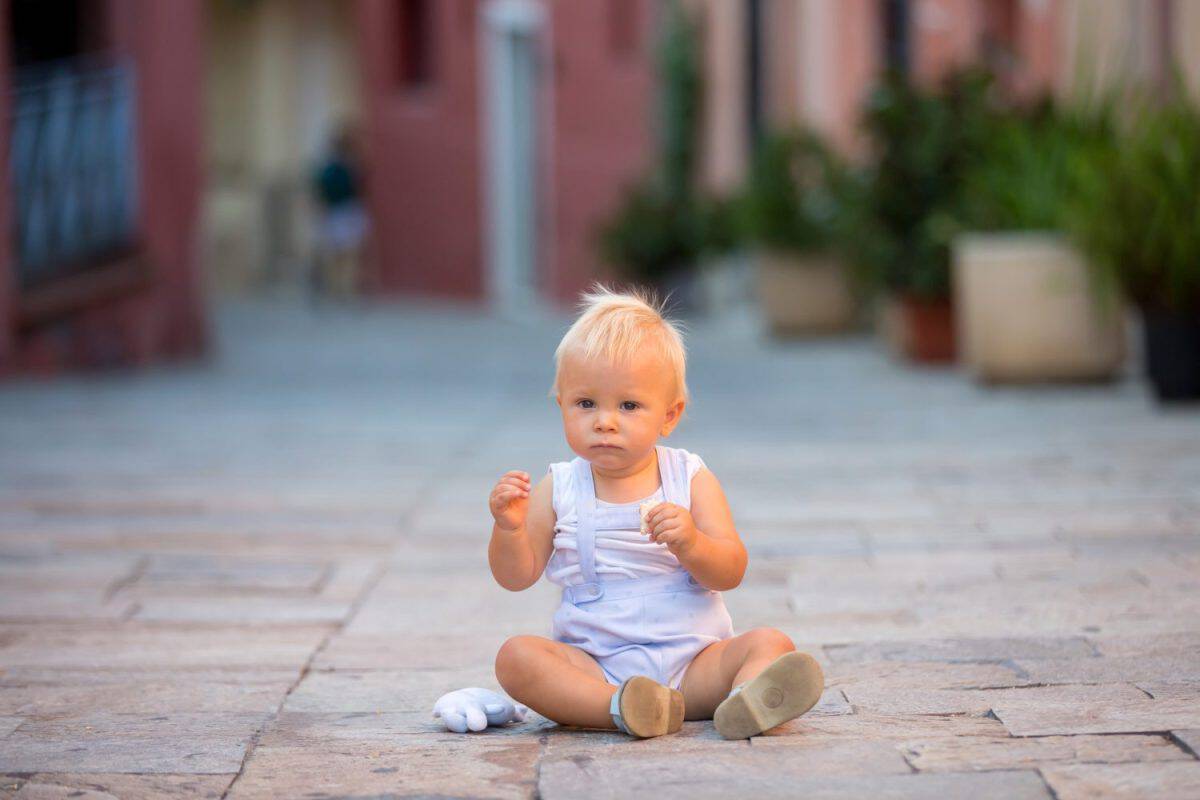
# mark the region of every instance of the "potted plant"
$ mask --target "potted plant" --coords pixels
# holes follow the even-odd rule
[[[796,132],[772,135],[760,143],[740,204],[741,229],[746,240],[754,247],[759,298],[771,332],[780,336],[844,330],[854,321],[855,303],[843,264],[834,249],[842,169],[830,150],[812,134]]]
[[[968,232],[958,235],[953,247],[953,288],[960,361],[981,381],[1095,380],[1113,378],[1125,358],[1125,332],[1120,303],[1103,302],[1082,255],[1064,234],[1065,214],[1083,163],[1113,147],[1108,113],[1067,112],[1046,101],[1030,113],[1014,113],[996,121],[981,150],[979,162],[968,169],[964,189],[963,216]]]
[[[1200,400],[1200,111],[1183,90],[1177,90],[1173,99],[1159,105],[1148,105],[1119,136],[1118,146],[1089,161],[1072,216],[1072,231],[1098,271],[1098,278],[1113,289],[1120,289],[1139,307],[1143,321],[1146,371],[1160,401]]]
[[[859,229],[851,245],[856,260],[867,267],[874,280],[886,293],[881,327],[894,349],[917,361],[946,361],[954,359],[955,344],[950,294],[950,245],[960,229],[961,186],[966,169],[977,157],[979,143],[991,123],[990,76],[977,70],[965,70],[950,75],[938,93],[911,86],[903,76],[890,73],[871,95],[862,122],[873,152]]]
[[[669,3],[657,51],[660,86],[657,160],[651,172],[626,190],[618,209],[598,228],[600,255],[631,280],[649,284],[669,295],[683,308],[696,306],[695,268],[702,244],[702,204],[695,180],[702,88],[696,25],[678,0]]]

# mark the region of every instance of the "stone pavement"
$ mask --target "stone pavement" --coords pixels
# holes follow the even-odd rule
[[[560,729],[544,720],[468,737],[441,732],[428,715],[435,697],[456,686],[495,686],[490,663],[502,639],[517,632],[546,633],[556,593],[546,584],[511,595],[488,578],[486,496],[495,477],[509,467],[538,472],[567,453],[547,390],[560,319],[515,326],[456,308],[309,312],[263,303],[224,311],[220,352],[208,365],[0,386],[0,776],[0,798],[291,797],[778,797],[985,798],[1200,797],[1200,412],[1155,408],[1137,380],[1114,386],[980,389],[953,372],[896,367],[867,338],[769,346],[736,321],[697,326],[692,340],[695,405],[671,443],[701,452],[725,485],[752,559],[744,585],[726,595],[738,629],[776,625],[824,663],[829,687],[813,713],[751,742],[722,742],[708,723],[689,723],[680,735],[636,743],[616,734]]]

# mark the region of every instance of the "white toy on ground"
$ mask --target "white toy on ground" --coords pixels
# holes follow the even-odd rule
[[[482,688],[464,688],[447,693],[437,700],[433,709],[433,717],[440,718],[448,730],[458,733],[483,730],[489,726],[500,726],[512,722],[524,721],[529,708],[514,702],[504,695]]]

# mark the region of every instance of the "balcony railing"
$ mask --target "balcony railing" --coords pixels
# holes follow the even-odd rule
[[[15,206],[15,242],[18,282],[24,289],[93,268],[130,249],[136,235],[137,203],[134,74],[129,64],[103,65],[81,60],[60,62],[22,69],[16,73],[10,158]]]

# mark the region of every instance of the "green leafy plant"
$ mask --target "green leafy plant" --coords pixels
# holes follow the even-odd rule
[[[657,57],[660,85],[660,99],[657,161],[652,173],[627,189],[618,208],[598,229],[600,256],[630,279],[655,285],[669,275],[691,268],[705,243],[708,212],[696,191],[695,180],[702,87],[696,26],[678,0],[667,6]]]
[[[870,97],[862,123],[874,151],[858,213],[860,226],[849,246],[850,252],[878,283],[895,292],[930,298],[945,297],[949,292],[950,241],[962,230],[962,186],[968,167],[979,160],[981,147],[995,116],[990,97],[992,76],[979,70],[965,70],[950,75],[939,91],[927,91],[910,85],[903,76],[889,75]]]
[[[1062,230],[1066,226],[1071,199],[1078,193],[1088,165],[1093,159],[1102,159],[1113,150],[1115,132],[1109,103],[1090,108],[1065,109],[1046,99],[1031,109],[1014,111],[996,119],[981,145],[979,161],[968,168],[964,186],[963,223],[974,230]]]
[[[702,231],[699,217],[693,205],[673,202],[656,184],[648,182],[629,188],[618,211],[599,231],[600,255],[609,263],[619,266],[627,278],[655,285],[678,269],[693,262],[701,248]]]
[[[747,240],[768,249],[802,254],[832,250],[841,211],[841,192],[847,184],[846,171],[829,148],[812,133],[792,132],[769,136],[759,145],[740,204],[740,227]]]
[[[1070,228],[1108,286],[1121,289],[1142,308],[1153,311],[1200,313],[1200,111],[1184,91],[1177,91],[1169,102],[1157,104],[1147,100],[1111,148],[1092,153],[1080,175],[1079,190],[1071,207]]]

